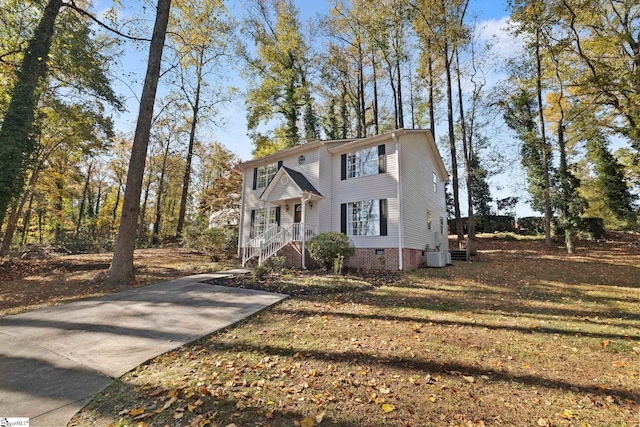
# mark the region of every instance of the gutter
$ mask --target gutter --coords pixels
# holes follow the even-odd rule
[[[245,201],[245,173],[243,170],[242,179],[242,186],[240,206],[241,206],[240,213],[238,243],[237,256],[239,258],[243,257],[242,252],[242,241],[244,225]]]
[[[401,153],[400,144],[395,131],[391,135],[393,140],[396,142],[396,148],[398,167],[397,187],[398,211],[398,247],[399,251],[398,256],[398,262],[399,270],[403,270],[403,248],[404,244],[403,237],[403,214],[402,191],[402,182],[401,175],[402,171],[401,164]]]

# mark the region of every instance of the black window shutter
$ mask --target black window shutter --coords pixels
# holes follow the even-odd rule
[[[278,170],[283,166],[283,162],[281,159],[279,162],[278,160],[277,169]]]
[[[379,200],[380,222],[380,235],[383,236],[387,236],[388,234],[387,224],[388,212],[387,203],[387,199],[381,199]]]
[[[281,207],[279,206],[277,206],[275,212],[275,220],[277,225],[280,226],[281,224]]]
[[[251,214],[250,229],[250,238],[254,238],[254,232],[255,214],[255,210],[251,210]]]
[[[341,233],[346,234],[347,234],[347,204],[342,202],[341,207]]]
[[[346,180],[347,176],[347,156],[346,154],[342,154],[341,157],[341,180]]]
[[[257,168],[254,168],[253,173],[253,190],[256,190],[257,188]]]
[[[378,146],[378,159],[379,173],[385,173],[386,171],[386,154],[385,145],[383,144]]]

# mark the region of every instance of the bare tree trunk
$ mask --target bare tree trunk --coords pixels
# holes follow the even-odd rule
[[[366,107],[364,93],[364,82],[363,59],[362,46],[360,42],[358,45],[359,64],[358,77],[358,108],[359,112],[358,117],[359,122],[357,128],[358,138],[366,138],[367,134],[366,123]]]
[[[402,99],[402,90],[401,75],[400,62],[399,58],[396,58],[396,68],[397,90],[397,94],[398,116],[398,128],[404,128],[403,100]]]
[[[17,226],[18,220],[22,214],[23,209],[26,203],[33,191],[39,175],[40,168],[36,167],[32,172],[28,185],[16,207],[10,215],[7,221],[7,226],[3,238],[2,244],[0,248],[0,256],[4,256],[8,254]]]
[[[32,206],[34,197],[33,191],[31,191],[29,195],[29,200],[28,205],[23,218],[23,224],[21,234],[20,244],[23,246],[26,244],[29,228],[30,219],[32,210]]]
[[[170,140],[167,140],[167,144],[164,151],[163,158],[159,180],[156,201],[156,207],[155,218],[153,226],[152,244],[159,244],[159,234],[161,222],[162,212],[162,201],[164,190],[164,185],[166,170],[166,165],[169,152],[170,144]]]
[[[195,133],[199,117],[200,103],[200,98],[202,79],[201,66],[198,71],[197,81],[194,102],[192,106],[192,120],[190,130],[189,140],[184,177],[183,182],[177,227],[176,233],[176,237],[180,238],[184,226],[190,181],[192,160],[195,141]],[[200,60],[203,61],[204,50],[202,50]]]
[[[378,99],[377,76],[377,64],[375,55],[375,51],[372,55],[372,68],[373,90],[373,112],[374,130],[376,136],[380,133],[379,124],[379,106]]]
[[[428,83],[429,109],[430,129],[435,140],[436,137],[435,132],[435,122],[434,93],[434,88],[435,84],[434,79],[433,60],[433,56],[429,52],[428,61]],[[430,41],[428,45],[430,48]]]
[[[475,239],[475,221],[473,207],[473,195],[471,183],[471,175],[472,175],[470,163],[470,138],[467,137],[467,128],[465,119],[463,97],[461,85],[461,79],[458,48],[457,46],[455,50],[457,83],[460,115],[461,133],[461,137],[463,145],[463,149],[465,172],[465,180],[467,188],[468,216],[468,235],[469,239]]]
[[[92,167],[94,166],[92,161],[89,166],[87,171],[87,175],[83,189],[82,198],[79,208],[78,218],[76,226],[75,235],[77,237],[81,227],[86,203],[87,205],[87,200],[90,181]]]
[[[459,183],[457,159],[457,152],[455,142],[453,108],[452,82],[451,71],[451,62],[449,59],[449,53],[448,46],[445,44],[444,51],[446,55],[445,68],[447,84],[447,107],[448,121],[449,141],[451,157],[451,162],[452,184],[454,199],[454,209],[457,237],[459,242],[464,240],[464,234],[459,201]]]
[[[157,87],[159,78],[162,55],[171,5],[171,0],[158,0],[157,12],[149,54],[147,71],[140,104],[140,108],[128,171],[122,214],[118,235],[114,249],[113,259],[109,271],[109,283],[132,283],[135,279],[133,260],[135,247],[143,177]]]
[[[542,69],[540,52],[539,29],[536,33],[536,45],[535,50],[536,54],[537,80],[537,94],[541,136],[541,145],[543,169],[544,189],[545,221],[545,242],[548,247],[552,247],[551,232],[551,222],[552,214],[551,210],[550,193],[549,158],[549,148],[546,139],[545,125],[543,109],[542,94]]]

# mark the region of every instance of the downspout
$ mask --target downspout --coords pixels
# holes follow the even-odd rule
[[[239,226],[238,245],[238,255],[237,253],[238,258],[242,258],[243,266],[244,268],[244,256],[242,253],[242,244],[244,227],[245,207],[245,171],[243,171],[242,182],[241,200],[240,203],[241,207],[240,212]]]
[[[301,265],[302,269],[306,269],[305,243],[306,239],[306,225],[305,227],[306,219],[306,202],[312,197],[308,193],[305,198],[304,192],[301,198],[302,208],[301,217],[302,215],[301,222],[301,232],[302,236],[301,243],[301,256],[302,260]]]
[[[399,270],[403,270],[403,249],[404,245],[403,234],[403,219],[402,186],[402,182],[401,175],[402,171],[401,164],[401,157],[400,144],[395,132],[393,132],[391,136],[396,143],[397,163],[398,163],[397,172],[397,189],[398,211],[398,249],[399,251],[398,256]]]

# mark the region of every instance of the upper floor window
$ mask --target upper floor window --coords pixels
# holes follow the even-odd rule
[[[347,154],[347,177],[351,178],[376,174],[378,173],[378,150],[376,146],[352,152]]]
[[[428,230],[432,230],[432,212],[429,210],[427,210],[427,228]]]
[[[259,189],[266,188],[282,165],[282,161],[279,161],[265,165],[254,168],[253,183],[253,190]]]
[[[434,193],[437,193],[437,185],[438,181],[437,180],[437,176],[435,172],[434,172],[432,176],[433,185],[433,189]]]
[[[257,188],[264,188],[268,185],[275,175],[278,169],[277,167],[277,163],[272,163],[267,165],[259,167],[258,168],[257,184]]]
[[[444,219],[443,217],[440,217],[440,232],[443,236],[445,234]]]
[[[386,166],[385,145],[379,145],[358,150],[350,153],[342,154],[341,159],[341,180],[383,173],[386,171]]]

